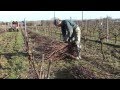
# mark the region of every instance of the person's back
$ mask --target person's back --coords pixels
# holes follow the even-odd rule
[[[70,20],[64,20],[63,19],[62,24],[63,27],[68,25],[68,27],[76,28],[77,27],[76,23]]]
[[[74,39],[76,34],[75,33],[75,29],[77,28],[77,24],[74,22],[70,20],[63,20],[61,23],[61,29],[63,37],[64,42],[65,41],[69,41],[68,42],[72,41],[73,37]]]

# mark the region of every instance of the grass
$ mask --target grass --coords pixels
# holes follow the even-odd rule
[[[1,58],[0,60],[1,64],[0,62],[1,67],[0,69],[1,75],[0,73],[0,78],[14,79],[23,78],[27,78],[28,72],[29,62],[28,64],[27,58],[24,52],[23,51],[23,42],[24,44],[23,38],[21,32],[7,32],[3,34],[1,35],[3,36],[0,36],[2,42],[1,43],[1,47],[4,49],[1,49]]]

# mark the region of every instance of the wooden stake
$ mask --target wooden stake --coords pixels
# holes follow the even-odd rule
[[[107,43],[109,39],[109,31],[108,20],[108,16],[107,19]]]
[[[50,77],[51,66],[52,60],[50,58],[48,66],[47,78],[48,80]]]
[[[42,54],[42,61],[40,69],[40,77],[42,80],[42,75],[44,64],[44,54]]]

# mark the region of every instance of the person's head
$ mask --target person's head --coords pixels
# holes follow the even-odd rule
[[[61,20],[59,19],[55,19],[54,21],[54,25],[59,27],[60,25],[61,27]]]

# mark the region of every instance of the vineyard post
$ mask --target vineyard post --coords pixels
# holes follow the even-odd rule
[[[83,29],[83,10],[82,12],[82,17],[81,26],[82,31]]]
[[[49,28],[49,25],[46,29],[46,33],[45,31],[46,35],[48,35],[49,36],[47,32],[48,32]]]
[[[104,30],[103,27],[104,19],[102,17],[102,32]]]
[[[11,20],[11,25],[10,25],[12,28],[12,22]]]
[[[101,24],[101,29],[99,30],[99,34],[100,44],[100,48],[103,58],[104,61],[106,59],[105,56],[104,52],[103,49],[104,51],[103,46],[103,41],[105,37],[104,38],[103,30],[104,32],[103,23],[103,18]]]
[[[99,21],[100,23],[100,27],[99,25],[100,28],[98,32],[99,34],[99,38],[98,38],[100,41],[101,33],[103,30],[103,19],[101,17]]]
[[[83,24],[83,10],[82,12],[82,26]]]
[[[107,43],[109,39],[109,28],[108,19],[108,15],[107,18]]]
[[[86,22],[85,26],[85,30],[84,43],[84,49],[86,52],[86,48],[87,36],[88,31],[87,28],[87,19]]]
[[[42,79],[44,75],[43,74],[44,62],[44,54],[42,54],[42,61],[40,69],[40,79]]]
[[[50,28],[48,31],[48,35],[49,37],[51,33],[50,32]]]
[[[25,29],[25,33],[26,39],[28,37],[26,27],[26,20],[24,18],[24,23]]]
[[[32,31],[34,31],[34,26],[32,26]]]
[[[20,25],[18,21],[18,27],[19,29],[19,25]]]
[[[116,30],[115,28],[113,34],[114,38],[115,41],[114,42],[116,45],[117,41],[117,37],[118,37],[120,33],[117,31],[120,30],[120,29],[117,28]]]
[[[35,23],[35,27],[37,33],[37,25]]]
[[[48,29],[50,28],[45,26],[46,30],[45,28],[45,35],[47,36],[48,35],[47,31],[50,30]]]
[[[48,28],[50,27],[47,28],[49,33],[48,32],[48,36],[51,36],[51,30]]]
[[[46,35],[46,29],[45,27],[43,35],[47,36]]]
[[[25,34],[25,38],[26,50],[27,52],[29,50],[28,43],[28,36],[26,28],[26,20],[24,18],[24,24]]]
[[[7,30],[7,23],[5,23],[5,33]]]
[[[34,46],[32,46],[31,38],[30,40],[28,37],[28,35],[26,25],[26,20],[24,18],[25,31],[25,36],[26,46],[28,54],[29,64],[30,62],[31,66],[36,74],[38,79],[40,79],[39,74],[39,73],[36,68],[34,59],[33,52]]]
[[[87,19],[86,22],[86,31],[88,31],[87,24]]]
[[[50,36],[50,27],[48,31],[48,36]]]
[[[56,31],[58,31],[53,28],[54,32],[54,38],[57,34]],[[57,38],[56,36],[55,40]]]
[[[52,59],[50,59],[49,62],[48,67],[47,78],[48,80],[50,78],[50,74],[51,68]]]
[[[46,34],[45,33],[45,31],[46,27],[45,29],[43,25],[43,28],[42,35]]]
[[[53,37],[53,33],[54,35],[53,30],[53,29],[51,29],[51,37]]]

